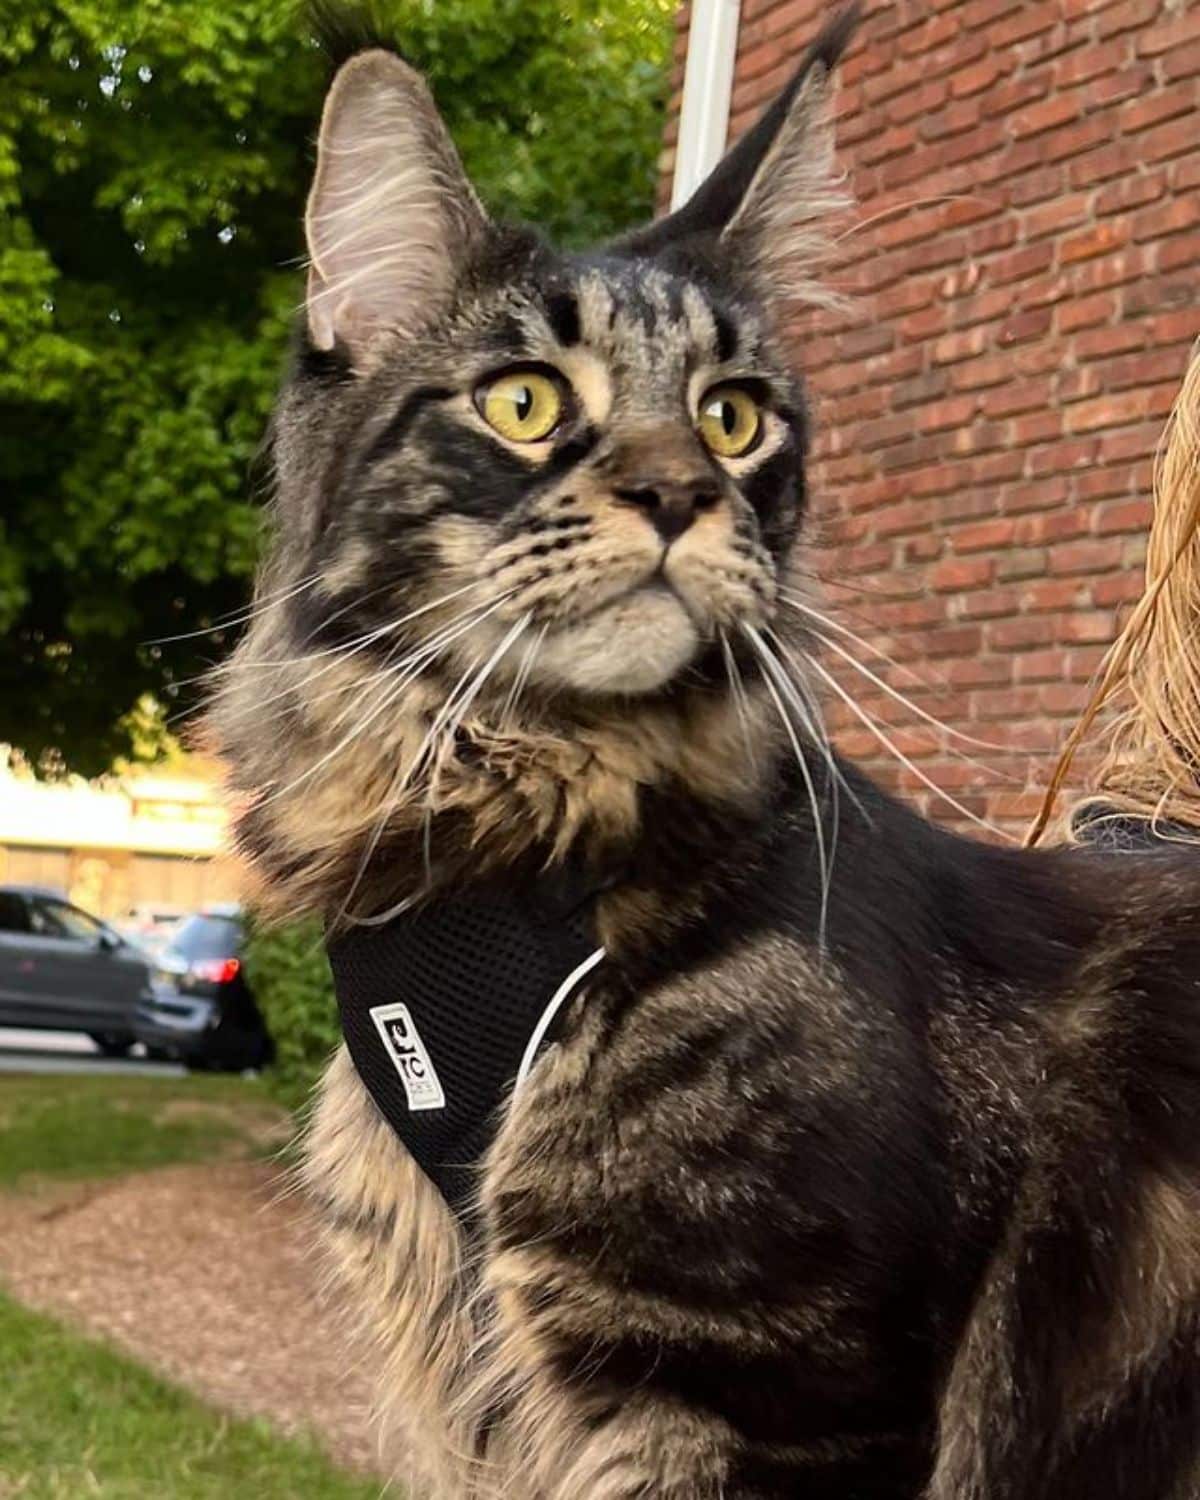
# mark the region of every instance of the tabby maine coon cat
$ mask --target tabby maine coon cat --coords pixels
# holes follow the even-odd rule
[[[786,573],[806,511],[804,402],[774,329],[785,300],[812,296],[821,224],[833,201],[826,81],[852,25],[844,14],[820,37],[792,84],[681,211],[592,254],[557,254],[531,231],[492,224],[474,195],[422,80],[387,49],[361,50],[339,68],[325,108],[307,220],[311,265],[301,345],[273,424],[278,533],[253,622],[218,686],[210,726],[230,766],[242,844],[269,912],[319,912],[336,931],[493,880],[532,883],[568,860],[604,878],[595,918],[607,955],[501,1118],[479,1177],[479,1211],[454,1218],[377,1111],[344,1050],[331,1064],[312,1123],[306,1170],[337,1264],[385,1358],[383,1418],[416,1494],[549,1500],[1051,1500],[1180,1500],[1200,1494],[1200,880],[1190,859],[998,850],[940,832],[828,755],[818,729],[819,640]]]

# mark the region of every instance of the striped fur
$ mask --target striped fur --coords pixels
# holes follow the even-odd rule
[[[296,361],[273,422],[277,534],[250,629],[216,684],[209,734],[228,764],[240,843],[264,912],[318,912],[331,926],[373,919],[491,875],[520,883],[573,856],[605,878],[597,921],[608,956],[498,1125],[470,1219],[455,1221],[380,1117],[343,1051],[330,1066],[312,1122],[303,1172],[363,1334],[384,1352],[380,1415],[388,1466],[415,1496],[460,1500],[1195,1500],[1200,1490],[1200,877],[1185,857],[1019,852],[976,845],[933,829],[835,758],[821,736],[815,638],[788,574],[803,544],[807,419],[772,320],[789,291],[812,292],[821,218],[832,200],[824,88],[850,26],[844,18],[818,41],[793,83],[680,213],[595,254],[567,256],[482,214],[422,82],[398,59],[371,51],[345,65],[330,95],[309,218],[313,271]],[[562,396],[559,426],[524,445],[489,428],[480,395],[498,372],[534,367]],[[727,460],[701,440],[704,401],[731,381],[762,414],[757,440]]]

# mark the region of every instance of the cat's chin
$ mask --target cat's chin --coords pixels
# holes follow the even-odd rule
[[[701,644],[701,634],[682,602],[669,587],[655,583],[624,596],[576,623],[548,635],[536,657],[536,676],[547,684],[595,695],[642,695],[662,688],[695,659]]]

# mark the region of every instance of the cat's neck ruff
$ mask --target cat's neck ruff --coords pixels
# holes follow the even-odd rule
[[[442,699],[424,685],[397,704],[394,712],[340,748],[346,725],[335,722],[295,744],[259,736],[245,787],[234,789],[247,808],[239,819],[239,844],[259,909],[285,920],[306,911],[336,922],[347,914],[376,911],[411,893],[392,878],[399,872],[434,865],[446,890],[508,870],[530,857],[556,864],[578,855],[610,860],[615,850],[634,848],[644,836],[644,794],[669,787],[701,806],[751,807],[774,777],[782,736],[768,700],[750,684],[741,703],[725,693],[695,693],[676,702],[640,703],[580,714],[578,720],[526,711],[501,724],[485,712],[467,719],[418,775],[409,769]],[[337,720],[336,698],[313,709]]]

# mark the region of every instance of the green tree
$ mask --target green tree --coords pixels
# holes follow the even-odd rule
[[[0,0],[0,638],[0,736],[38,762],[94,773],[134,747],[128,711],[146,694],[187,706],[194,677],[229,646],[230,630],[156,644],[154,639],[208,628],[245,601],[261,530],[250,477],[299,295],[300,219],[326,66],[291,0]],[[425,70],[479,188],[498,214],[539,222],[568,243],[595,239],[647,215],[651,204],[674,0],[393,0],[377,7],[412,61]]]

